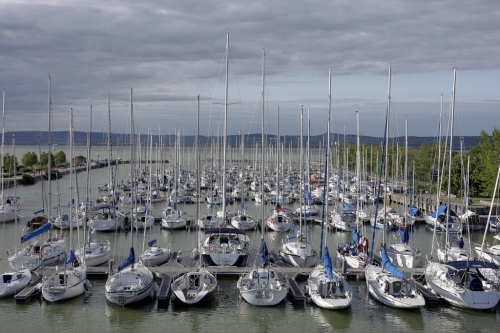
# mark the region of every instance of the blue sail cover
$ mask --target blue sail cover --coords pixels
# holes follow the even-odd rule
[[[156,241],[158,240],[154,239],[148,242],[148,246],[151,247],[158,242]]]
[[[34,211],[34,214],[39,214],[44,212],[44,208],[41,209],[37,211]]]
[[[52,224],[49,222],[48,222],[35,230],[21,237],[21,243],[23,243],[31,239],[48,231],[52,228]]]
[[[463,249],[464,245],[464,242],[463,237],[458,238],[460,239],[455,239],[455,242],[460,249]]]
[[[264,267],[268,265],[269,263],[269,253],[265,242],[263,238],[261,241],[261,246],[259,250],[260,259],[261,263]]]
[[[344,202],[342,204],[343,209],[344,208],[348,208],[352,209],[356,208],[356,205],[349,205],[348,203]]]
[[[323,266],[325,267],[325,271],[330,281],[332,281],[333,280],[332,265],[331,259],[329,254],[328,247],[325,247],[325,250],[323,258]]]
[[[76,259],[76,257],[73,250],[69,250],[71,251],[68,253],[64,262],[64,264],[68,264],[73,263]]]
[[[429,216],[434,217],[444,214],[446,214],[446,212],[448,208],[447,206],[441,206],[437,208],[439,209],[438,210],[430,213]],[[457,216],[455,212],[454,211],[450,209],[449,215],[450,217],[455,216]]]
[[[401,238],[401,242],[405,244],[407,244],[409,241],[409,236],[408,227],[405,227],[404,230],[399,230],[398,233],[399,234]]]
[[[408,215],[413,217],[418,216],[420,212],[418,208],[414,207],[411,207],[407,212]]]
[[[358,230],[352,229],[352,236],[353,242],[353,246],[357,246],[359,242],[360,238],[360,236],[358,232],[356,231]]]
[[[130,248],[129,255],[127,259],[118,267],[118,271],[120,271],[127,267],[127,266],[132,265],[135,261],[135,255],[134,248]]]
[[[401,279],[406,279],[406,275],[401,272],[393,265],[388,257],[386,250],[385,245],[382,245],[381,249],[382,255],[382,263],[385,268],[394,276]]]

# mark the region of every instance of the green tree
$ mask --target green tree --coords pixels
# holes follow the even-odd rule
[[[41,154],[40,161],[40,166],[42,167],[46,167],[48,166],[48,162],[49,156],[47,152],[45,152]],[[55,160],[54,156],[51,152],[51,166],[54,166]]]
[[[27,152],[22,158],[22,165],[26,167],[30,167],[36,165],[38,162],[38,157],[36,153],[34,152]]]
[[[470,172],[471,184],[473,184],[473,189],[479,194],[483,194],[489,196],[493,194],[494,187],[498,168],[500,163],[500,131],[498,128],[494,128],[491,137],[483,130],[480,137],[477,142],[477,146],[473,148],[468,152],[471,160]]]
[[[66,163],[66,155],[63,151],[59,151],[55,156],[55,163],[58,165],[62,165]]]
[[[9,154],[10,153],[6,153],[3,158],[4,160],[4,171],[8,173],[9,173],[13,172],[14,168],[14,160],[17,168],[18,163],[17,161],[17,157],[14,156]]]

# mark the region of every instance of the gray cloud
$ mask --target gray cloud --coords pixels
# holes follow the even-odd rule
[[[133,87],[137,123],[145,134],[148,128],[181,128],[188,134],[194,134],[198,93],[202,96],[202,117],[205,131],[216,130],[222,114],[222,107],[211,102],[222,102],[224,97],[224,72],[222,67],[226,31],[230,30],[231,70],[230,102],[241,103],[230,106],[230,132],[241,130],[243,121],[249,131],[260,132],[260,60],[262,48],[266,48],[266,66],[270,100],[267,105],[269,131],[273,133],[277,104],[282,108],[282,132],[298,133],[300,104],[311,105],[311,126],[314,134],[326,132],[327,68],[332,67],[335,85],[342,93],[332,92],[336,130],[343,131],[344,123],[350,134],[355,132],[355,109],[360,110],[362,132],[366,135],[380,136],[386,105],[388,64],[393,61],[396,75],[407,75],[394,90],[405,90],[404,96],[394,102],[399,122],[408,113],[413,135],[434,135],[433,125],[439,114],[439,93],[444,92],[449,96],[451,89],[451,67],[458,67],[460,71],[499,70],[500,10],[496,1],[388,1],[302,1],[291,4],[286,1],[214,1],[70,1],[5,1],[0,4],[0,84],[6,91],[6,129],[11,130],[47,130],[47,75],[51,73],[55,130],[66,130],[70,107],[75,108],[76,129],[87,130],[90,105],[94,105],[94,119],[105,122],[107,90],[111,92],[113,131],[127,131],[129,89]],[[493,94],[485,100],[470,96],[460,102],[465,135],[477,135],[481,129],[491,130],[492,122],[485,122],[477,114],[498,119],[499,100]],[[412,77],[426,78],[429,73],[448,73],[446,87],[430,81],[427,85],[435,89],[436,102],[418,101],[419,91],[412,92]],[[348,81],[355,75],[357,82]]]

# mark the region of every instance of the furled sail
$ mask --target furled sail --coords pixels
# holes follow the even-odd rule
[[[133,246],[131,249],[130,247],[129,255],[127,259],[118,267],[118,271],[120,271],[127,267],[128,266],[132,264],[134,264],[135,260],[135,254]]]
[[[393,265],[388,257],[386,250],[385,244],[381,246],[382,259],[382,263],[385,268],[393,275],[398,278],[402,279],[406,279],[406,275],[401,272]]]
[[[332,281],[333,280],[332,265],[331,259],[329,254],[328,247],[325,247],[325,252],[323,258],[323,264],[325,268],[325,271],[330,281]]]

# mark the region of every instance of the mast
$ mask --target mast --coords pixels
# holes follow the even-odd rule
[[[135,188],[134,165],[134,133],[133,110],[133,90],[134,89],[130,88],[130,118],[131,116],[130,123],[130,146],[131,144],[130,153],[130,166],[131,188],[131,201],[132,199],[131,205],[132,209],[131,214],[131,218],[132,218],[134,202],[135,200]],[[131,233],[132,248],[134,247],[133,236],[133,224],[131,223]]]
[[[226,81],[225,92],[224,115],[224,124],[223,135],[224,133],[223,142],[223,170],[222,203],[222,208],[223,214],[222,212],[223,221],[227,220],[226,219],[226,156],[227,134],[227,125],[228,103],[228,85],[229,75],[228,71],[229,65],[229,31],[227,32],[226,53]]]
[[[48,157],[48,176],[47,174],[48,180],[48,210],[47,215],[49,223],[51,220],[51,206],[52,208],[51,197],[52,193],[51,192],[51,162],[52,164],[51,157],[52,144],[51,123],[52,123],[51,116],[51,109],[52,105],[51,96],[51,77],[49,74],[48,79],[48,121],[49,125],[48,138],[48,150],[49,148]]]
[[[302,216],[304,212],[304,217],[305,215],[305,210],[303,213],[302,199],[303,200],[305,201],[303,197],[304,178],[303,171],[303,136],[303,105],[301,105],[300,127],[300,146],[299,150],[300,156],[300,181],[299,185],[300,191],[299,198],[300,196],[300,205],[301,209],[299,210],[300,214],[299,219],[299,232],[301,232],[302,224]],[[298,237],[301,238],[303,237]]]
[[[440,165],[441,154],[442,124],[443,102],[443,93],[440,96],[440,102],[441,100],[440,107],[439,127],[438,144],[438,161],[436,171],[437,169],[437,187],[438,189],[436,195],[436,207],[437,205],[436,214],[436,220],[434,226],[433,234],[433,238],[431,246],[431,254],[430,259],[432,260],[434,245],[436,236],[437,218],[437,212],[439,208],[441,186],[440,175],[441,177],[440,170],[441,166]]]
[[[408,173],[408,120],[406,116],[405,131],[405,154],[404,175],[404,194],[404,209],[407,210],[407,200],[406,190],[408,187],[408,183],[407,185],[408,179],[407,177]],[[407,222],[408,216],[407,211],[405,213],[406,215],[404,219],[404,224],[406,228],[407,226]]]
[[[4,147],[5,137],[4,135],[5,131],[4,127],[5,117],[5,90],[3,90],[2,107],[2,135],[1,156],[1,191],[0,200],[3,204],[4,186]],[[5,223],[5,218],[3,222]],[[14,154],[14,158],[15,160],[15,156]]]
[[[108,138],[107,142],[108,154],[108,178],[109,176],[108,183],[108,192],[111,194],[114,190],[113,178],[112,174],[111,161],[111,127],[110,106],[110,93],[108,89],[107,107],[108,105]],[[114,199],[113,200],[113,206],[114,204]],[[113,198],[114,198],[114,194],[113,193]]]
[[[456,85],[456,76],[457,72],[455,67],[454,70],[453,85],[452,94],[452,98],[451,113],[450,136],[449,159],[448,181],[447,192],[447,199],[446,220],[445,224],[446,228],[445,244],[447,245],[449,240],[448,229],[448,221],[450,216],[451,188],[451,173],[453,146],[453,140],[454,118],[455,101]],[[445,250],[445,258],[447,262],[448,252]],[[437,211],[436,213],[436,220],[437,218]]]
[[[201,196],[200,183],[200,164],[199,147],[200,141],[199,143],[200,117],[200,96],[198,93],[197,100],[197,121],[196,144],[196,168],[197,172],[196,181],[196,190],[198,195],[196,199],[196,221],[200,221],[200,200]],[[199,262],[200,267],[202,262],[201,257],[199,253],[201,246],[199,243],[199,233],[197,233],[197,244],[196,245],[198,250],[197,254]]]
[[[356,172],[357,182],[356,191],[358,194],[356,202],[356,231],[359,232],[359,212],[360,208],[359,205],[360,197],[359,195],[361,191],[361,184],[360,167],[361,169],[360,162],[360,153],[359,149],[360,145],[359,126],[359,114],[357,110],[356,111],[357,135],[356,142]]]
[[[73,201],[72,203],[73,195],[73,167],[72,169],[73,163],[73,110],[74,109],[70,108],[70,139],[70,166],[69,164],[70,172],[69,186],[70,190],[70,198],[69,203],[70,201],[69,216],[70,238],[70,251],[72,251],[72,240],[73,218],[74,220],[73,211]],[[84,258],[84,255],[81,257]]]
[[[329,68],[329,81],[328,104],[328,112],[327,135],[327,145],[325,148],[325,171],[323,195],[323,206],[321,231],[320,242],[320,261],[323,257],[323,250],[324,230],[325,216],[327,216],[327,200],[328,196],[327,194],[328,186],[327,186],[329,179],[328,175],[328,171],[330,155],[330,127],[331,105],[331,82],[332,67]]]
[[[386,208],[387,192],[388,164],[388,146],[389,142],[388,138],[389,134],[390,114],[390,110],[391,104],[390,102],[391,98],[391,91],[392,69],[392,62],[389,68],[389,73],[388,96],[387,114],[386,125],[386,131],[385,152],[386,156],[385,157],[385,173],[384,178],[385,176],[384,185],[385,190],[384,193],[384,226],[386,225],[387,221],[386,213],[387,209]],[[385,246],[385,232],[383,232],[383,240],[382,242]]]
[[[261,130],[262,134],[261,135],[261,177],[260,184],[262,204],[261,211],[261,221],[262,225],[261,230],[262,228],[261,235],[262,239],[264,239],[264,172],[264,156],[265,134],[264,114],[265,106],[264,96],[265,82],[265,48],[262,51],[262,125]]]

